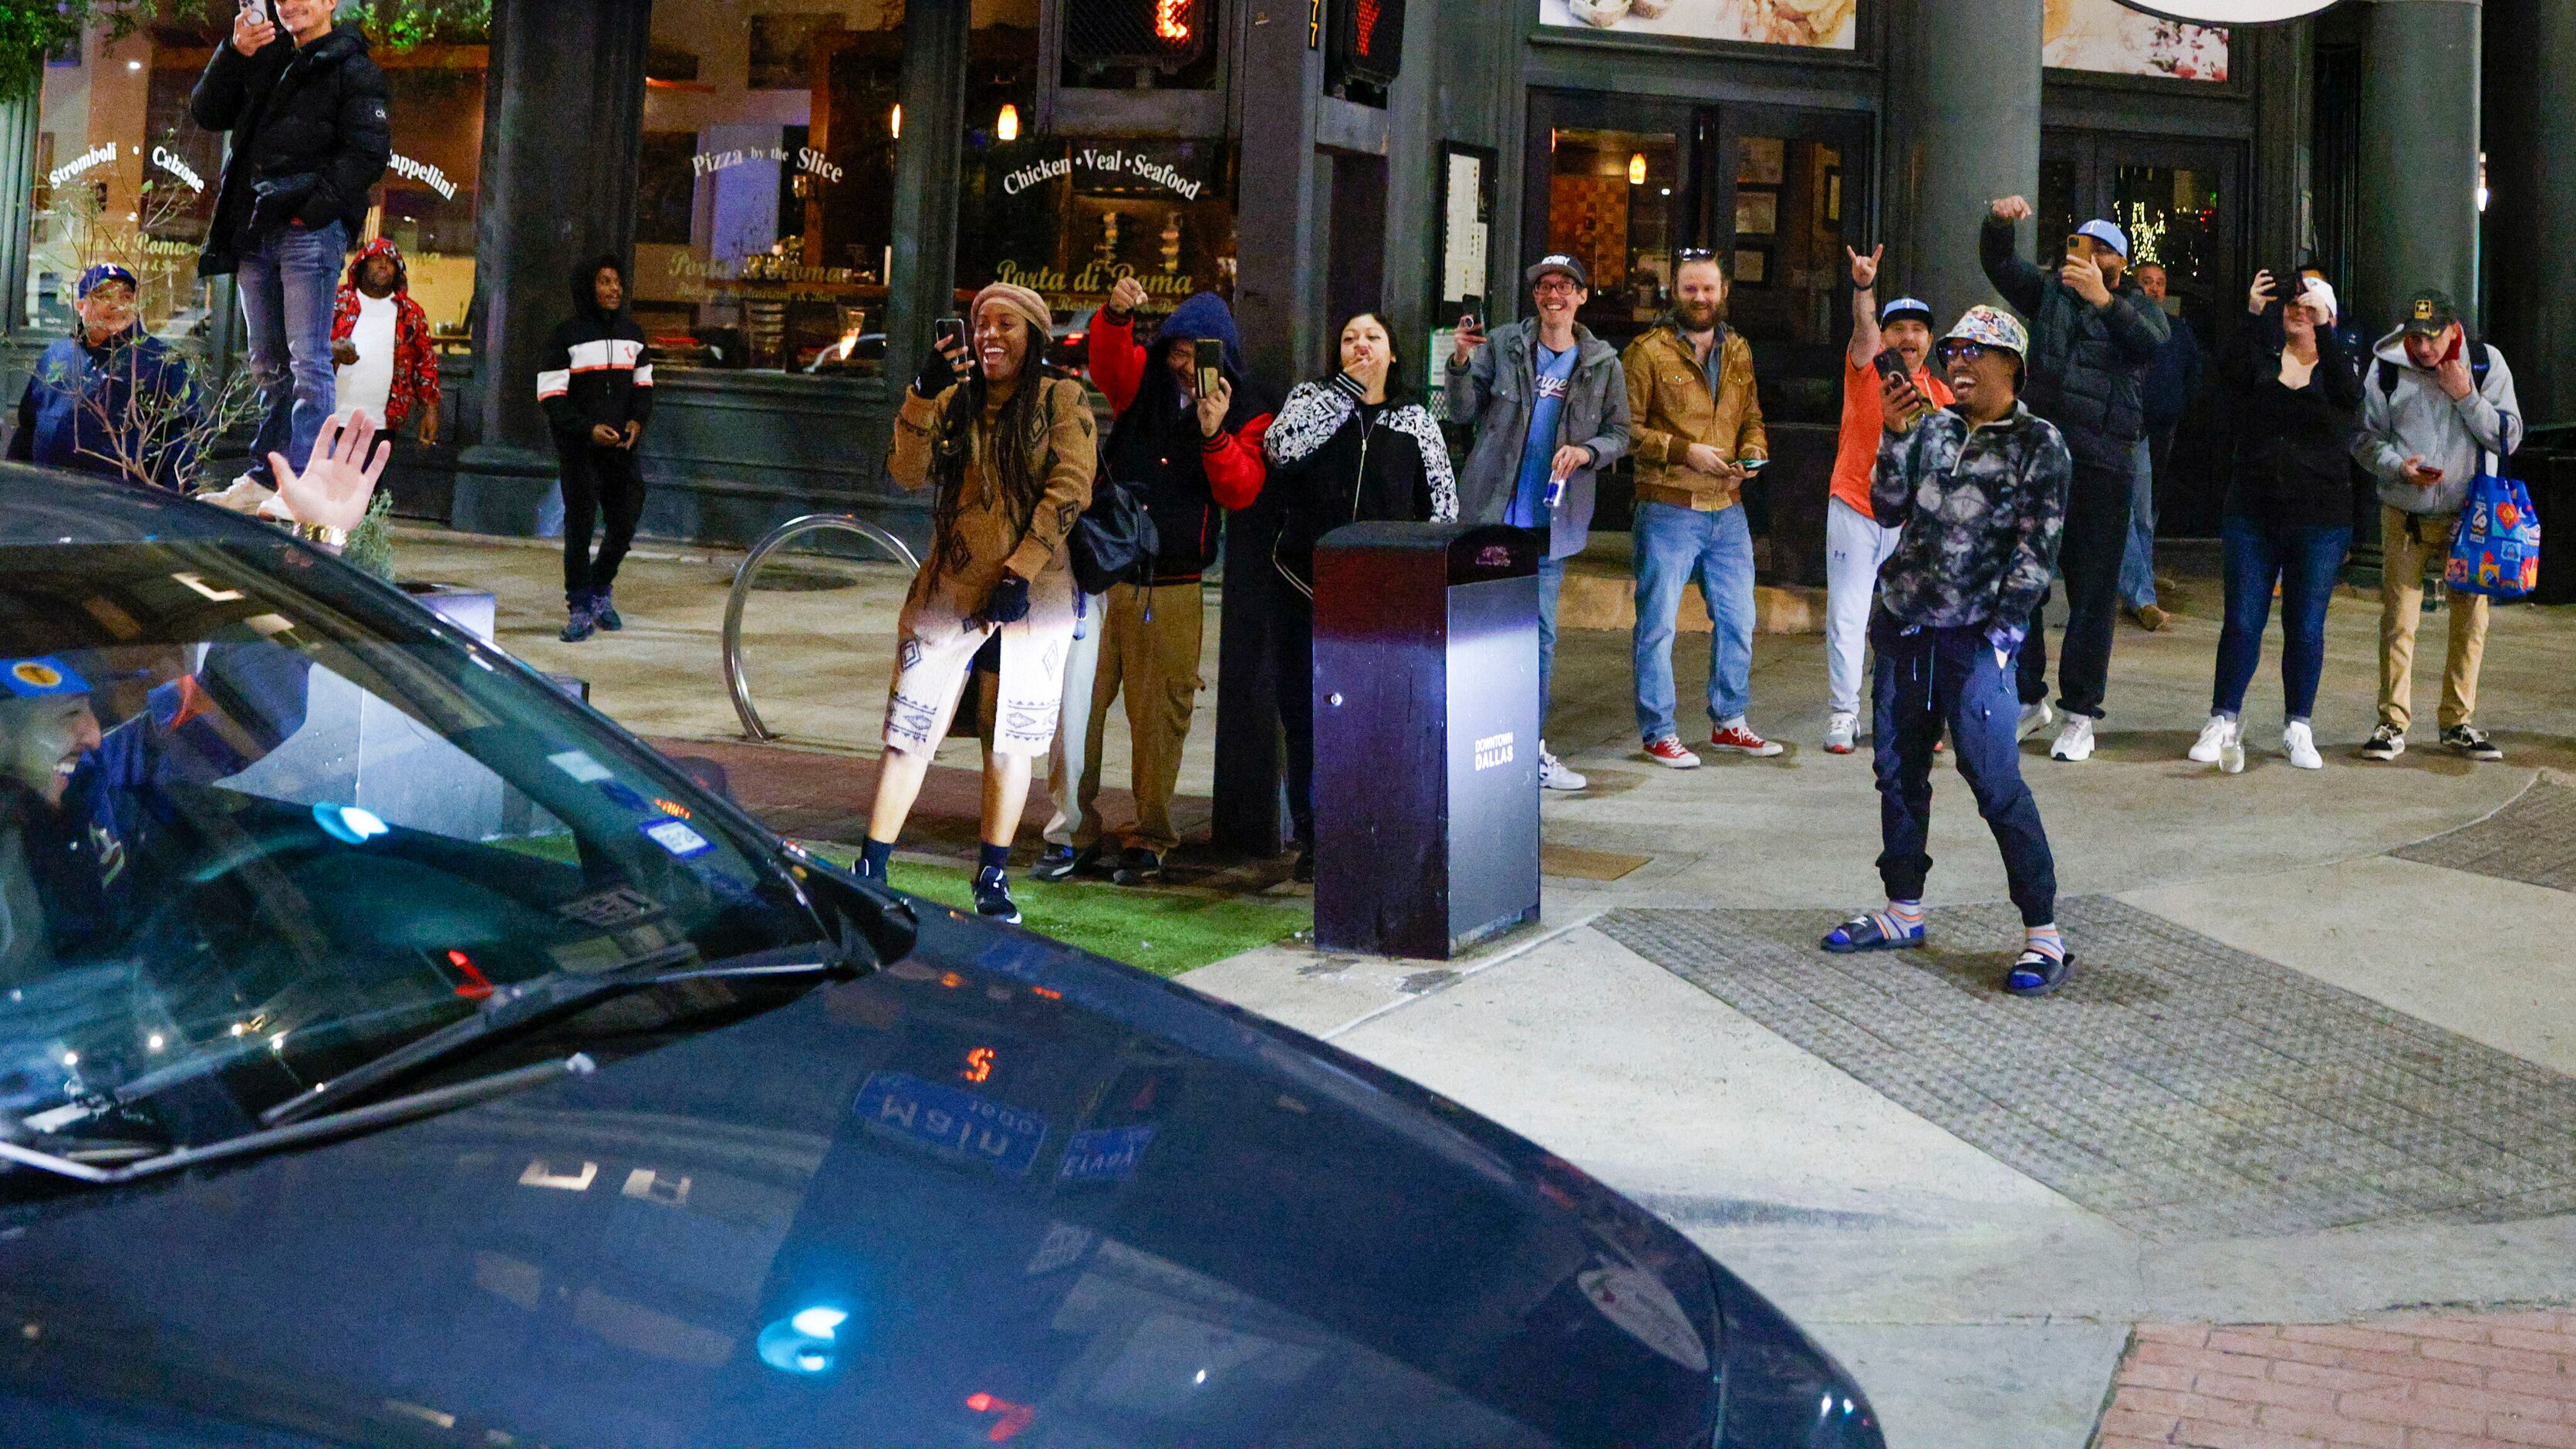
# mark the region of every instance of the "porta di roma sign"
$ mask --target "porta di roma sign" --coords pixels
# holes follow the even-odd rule
[[[2129,8],[2166,19],[2216,26],[2269,24],[2297,19],[2327,10],[2338,0],[2122,0]]]

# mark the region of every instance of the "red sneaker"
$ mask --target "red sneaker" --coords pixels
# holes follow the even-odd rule
[[[1743,725],[1713,731],[1711,742],[1715,748],[1756,757],[1775,756],[1783,752],[1784,746],[1759,736]]]
[[[1673,735],[1666,735],[1646,745],[1645,752],[1651,759],[1670,768],[1681,770],[1698,768],[1702,762],[1699,755]]]

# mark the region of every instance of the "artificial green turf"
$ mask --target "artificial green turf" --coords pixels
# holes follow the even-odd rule
[[[1011,887],[1027,928],[1062,942],[1169,977],[1311,929],[1313,911],[1306,905],[1125,888],[1098,882],[1040,882],[1015,874]],[[891,885],[928,900],[972,911],[972,870],[898,860],[891,867]],[[805,843],[815,855],[845,866],[855,853],[841,846]]]

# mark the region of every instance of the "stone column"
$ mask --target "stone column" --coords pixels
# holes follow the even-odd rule
[[[2354,297],[2346,301],[2346,312],[2373,334],[2396,323],[2400,299],[2421,287],[2442,287],[2473,320],[2477,316],[2479,216],[2475,199],[2480,141],[2482,7],[2474,0],[2374,0],[2362,6],[2363,60]]]
[[[0,106],[0,336],[25,330],[25,299],[31,255],[31,233],[34,222],[33,187],[42,87]]]
[[[1972,304],[1998,300],[1981,271],[1978,236],[1991,199],[2019,194],[2037,204],[2041,112],[2043,0],[1919,0],[1909,64],[1897,77],[1905,103],[1904,129],[1889,163],[1888,228],[1908,241],[1905,276],[1946,322]],[[2033,228],[2024,222],[2018,236],[2026,251]]]
[[[2485,48],[2485,144],[2492,197],[2485,215],[2489,292],[2486,328],[2512,368],[2525,417],[2535,425],[2576,419],[2576,298],[2569,298],[2556,258],[2576,232],[2576,93],[2576,10],[2560,0],[2492,0],[2485,8],[2490,43]],[[2553,536],[2552,543],[2565,548],[2576,529]]]
[[[507,533],[532,533],[536,509],[557,475],[556,461],[534,385],[549,334],[571,311],[571,272],[587,257],[610,252],[631,259],[651,0],[494,0],[478,204],[476,342],[483,436],[460,457],[452,519],[458,528]]]
[[[904,15],[904,49],[900,79],[902,117],[895,182],[885,377],[889,394],[898,399],[930,348],[936,319],[954,309],[957,200],[955,184],[961,165],[964,131],[965,79],[972,18],[970,0],[911,0]]]
[[[1261,381],[1282,392],[1319,358],[1330,172],[1316,146],[1316,118],[1322,103],[1320,53],[1308,48],[1307,6],[1272,3],[1229,12],[1252,15],[1237,54],[1236,84],[1242,116],[1238,196],[1239,280],[1234,305],[1251,370]],[[1311,680],[1277,679],[1271,665],[1270,622],[1286,587],[1269,562],[1279,523],[1274,499],[1229,516],[1219,646],[1213,836],[1221,847],[1267,858],[1282,840],[1278,691],[1311,688]]]

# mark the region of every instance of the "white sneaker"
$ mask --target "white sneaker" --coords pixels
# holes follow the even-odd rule
[[[2284,727],[2283,746],[2290,763],[2298,768],[2309,770],[2323,769],[2323,759],[2315,745],[2311,723],[2304,721],[2291,721]]]
[[[2051,758],[2069,762],[2080,762],[2090,758],[2095,748],[2094,719],[2079,714],[2070,716],[2050,751]]]
[[[1828,753],[1847,754],[1854,752],[1856,745],[1856,714],[1836,711],[1830,718],[1824,739],[1824,748]]]
[[[1542,740],[1539,751],[1539,784],[1541,789],[1571,792],[1584,790],[1588,785],[1588,778],[1570,769],[1550,753]]]
[[[2219,763],[2225,746],[2236,732],[2237,722],[2223,715],[2212,714],[2187,754],[2191,761],[2204,764]]]
[[[2046,728],[2054,722],[2055,717],[2053,709],[2044,701],[2022,706],[2016,733],[2017,743]]]

